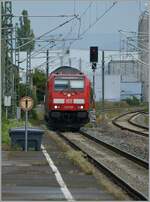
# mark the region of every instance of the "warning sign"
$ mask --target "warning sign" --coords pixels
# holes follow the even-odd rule
[[[33,106],[33,99],[31,97],[25,96],[26,97],[22,97],[20,100],[20,106],[22,110],[27,111],[31,110]]]

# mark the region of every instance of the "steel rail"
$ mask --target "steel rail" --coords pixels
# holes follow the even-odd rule
[[[117,153],[117,154],[121,154],[119,155],[123,156],[139,165],[147,169],[149,168],[149,162],[137,157],[136,156],[132,154],[119,149],[119,148],[116,147],[101,140],[95,137],[94,137],[87,133],[83,131],[80,131],[80,134],[85,135],[83,136],[87,137],[97,143],[100,144],[105,147]]]
[[[141,131],[133,129],[123,126],[116,122],[118,121],[118,120],[128,114],[135,113],[137,112],[138,113],[141,111],[132,111],[134,112],[129,112],[121,115],[113,119],[112,122],[114,125],[124,130],[129,130],[127,131],[133,132],[137,134],[138,134],[148,137],[148,134],[145,133]],[[138,127],[142,129],[139,125]]]
[[[57,132],[58,135],[63,139],[72,147],[76,150],[82,151],[82,152],[87,155],[86,156],[91,163],[95,165],[95,167],[99,169],[114,182],[120,186],[124,190],[133,198],[136,200],[148,201],[148,198],[140,192],[138,191],[130,185],[123,180],[123,179],[119,177],[115,174],[107,167],[102,163],[99,162],[88,154],[79,146],[70,140],[60,132]]]
[[[129,123],[137,127],[142,128],[148,130],[149,130],[149,127],[143,125],[133,122],[133,120],[132,119],[136,117],[138,115],[142,114],[144,112],[140,112],[130,117],[128,121]]]

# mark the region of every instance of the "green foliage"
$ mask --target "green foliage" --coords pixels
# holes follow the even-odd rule
[[[27,51],[31,52],[34,48],[35,44],[35,41],[33,39],[35,38],[32,28],[31,30],[30,20],[28,18],[28,14],[27,10],[23,10],[22,12],[22,16],[19,18],[20,24],[20,25],[17,29],[18,40],[18,44],[16,45],[20,46],[32,40],[32,42],[27,44],[20,48],[20,51]]]
[[[36,90],[37,102],[39,103],[43,101],[44,99],[45,91],[46,79],[46,75],[44,71],[43,70],[35,69],[35,71],[33,75],[33,85],[36,86]]]
[[[27,84],[19,83],[18,85],[18,89],[17,93],[19,97],[19,101],[21,98],[21,97],[28,96],[32,97],[32,98],[34,101],[34,108],[36,106],[37,102],[35,89],[33,86],[32,92],[29,87],[30,86],[25,85]]]
[[[31,118],[34,120],[38,120],[38,116],[35,109],[32,109],[31,112]]]
[[[17,95],[18,93],[19,97],[20,98],[26,95],[26,84],[20,83],[19,83]]]
[[[11,119],[9,120],[3,119],[2,122],[2,144],[10,145],[10,144],[9,129],[12,128],[22,126],[24,126],[24,122],[23,121],[19,121],[15,119]]]
[[[139,99],[138,99],[134,96],[131,98],[127,98],[126,101],[128,104],[134,106],[132,105],[137,105],[135,106],[140,105],[140,103]]]

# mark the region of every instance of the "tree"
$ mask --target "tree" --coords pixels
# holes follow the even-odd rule
[[[37,101],[40,102],[44,100],[45,91],[46,81],[46,75],[44,71],[43,70],[35,69],[35,72],[33,74],[33,85],[37,87],[36,88]]]
[[[35,44],[35,41],[33,39],[35,38],[32,28],[31,30],[30,20],[28,18],[28,14],[27,10],[23,10],[22,12],[22,16],[19,18],[20,24],[20,25],[17,29],[18,42],[18,46],[21,46],[20,51],[27,51],[31,52],[34,48]],[[31,41],[31,42],[23,46],[22,46],[24,44],[28,42],[30,41]]]

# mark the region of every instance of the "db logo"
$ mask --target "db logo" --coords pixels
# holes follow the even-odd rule
[[[66,104],[72,104],[72,99],[66,99]]]

